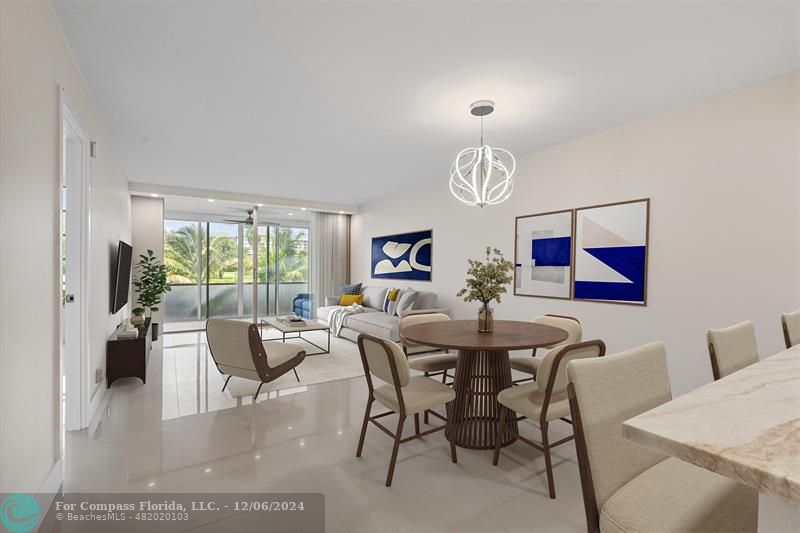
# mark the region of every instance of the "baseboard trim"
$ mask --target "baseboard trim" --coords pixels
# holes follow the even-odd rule
[[[55,499],[56,494],[60,492],[63,482],[63,459],[59,459],[52,468],[47,478],[40,488],[39,492],[35,497],[41,511],[41,516],[44,517]],[[41,522],[37,527],[36,531],[40,530]]]
[[[112,389],[103,387],[98,391],[91,400],[87,420],[87,427],[91,426],[95,418],[100,406],[107,402],[108,398],[110,398],[111,390]]]

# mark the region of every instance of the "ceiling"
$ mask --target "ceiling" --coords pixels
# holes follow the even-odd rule
[[[212,203],[206,198],[201,198],[170,196],[164,196],[165,217],[169,219],[192,220],[207,220],[217,222],[224,222],[241,221],[247,219],[249,210],[258,210],[258,222],[263,223],[270,223],[288,226],[295,224],[305,227],[310,224],[310,211],[304,208],[284,208],[269,206],[259,206],[249,205],[242,202],[234,202],[216,199]]]
[[[85,1],[55,0],[56,10],[130,182],[359,205],[412,185],[439,180],[445,188],[450,163],[459,149],[478,143],[479,123],[467,113],[472,100],[494,98],[498,109],[486,122],[486,142],[523,154],[693,100],[752,84],[800,68],[798,2],[505,2],[455,3],[447,2],[231,1],[199,2]]]

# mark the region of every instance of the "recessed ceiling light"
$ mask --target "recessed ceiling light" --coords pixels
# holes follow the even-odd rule
[[[343,211],[339,211],[339,214],[345,214],[345,212]]]
[[[288,214],[289,216],[293,216],[294,214],[293,212],[289,212]]]
[[[213,470],[209,467],[208,467],[204,469],[205,474],[206,473],[209,473]]]
[[[257,205],[258,207],[262,207],[265,205],[262,203],[258,203]]]
[[[213,203],[214,201],[215,203],[215,199],[211,198],[209,198],[208,201],[209,202]]]
[[[261,456],[262,455],[259,454],[255,455],[255,459],[258,460],[262,459],[261,458]]]
[[[155,486],[156,483],[153,481],[150,482],[146,485],[151,488]]]
[[[154,193],[150,193],[150,197],[156,198],[157,196],[158,198],[158,194]]]
[[[301,207],[300,210],[305,211],[308,209],[305,207]]]

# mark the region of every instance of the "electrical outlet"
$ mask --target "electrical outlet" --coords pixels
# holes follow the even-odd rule
[[[101,383],[103,378],[103,372],[102,368],[98,367],[96,370],[95,377],[95,383]]]

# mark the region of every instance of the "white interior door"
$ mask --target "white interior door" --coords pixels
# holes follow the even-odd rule
[[[61,281],[60,287],[61,309],[60,326],[63,411],[63,422],[66,430],[76,430],[88,426],[89,396],[88,310],[88,269],[87,258],[88,244],[89,140],[63,96],[62,98],[61,179],[60,231]]]

